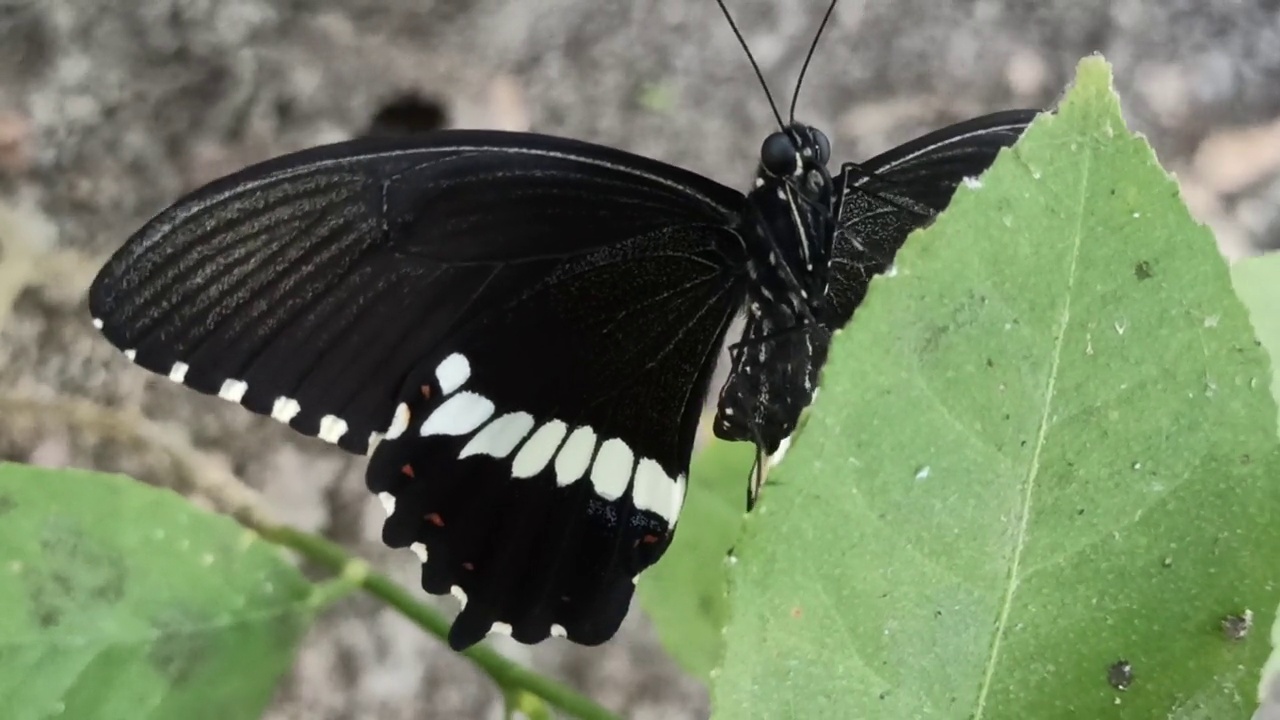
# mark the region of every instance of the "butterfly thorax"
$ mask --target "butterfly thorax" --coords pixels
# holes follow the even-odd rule
[[[797,316],[811,322],[822,314],[829,275],[831,251],[834,234],[833,181],[825,165],[830,155],[829,142],[819,130],[794,123],[785,130],[774,133],[765,140],[753,189],[747,195],[739,233],[746,246],[751,295],[762,304],[777,302],[786,306]]]

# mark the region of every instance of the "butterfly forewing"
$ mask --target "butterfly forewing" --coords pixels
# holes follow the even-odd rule
[[[300,153],[255,166],[196,191],[153,219],[112,258],[90,288],[90,310],[106,337],[139,364],[206,393],[214,393],[358,453],[377,443],[367,482],[392,511],[383,533],[389,544],[413,547],[424,559],[423,586],[467,598],[450,640],[462,648],[497,628],[530,643],[560,630],[579,643],[602,642],[614,633],[629,603],[634,576],[665,550],[681,505],[697,416],[726,327],[741,302],[742,284],[731,271],[742,245],[730,229],[742,195],[696,175],[616,150],[565,140],[522,134],[453,132],[417,141],[359,141]]]
[[[865,295],[870,279],[886,270],[911,232],[932,222],[936,215],[947,207],[958,186],[967,178],[976,178],[990,166],[1001,149],[1013,145],[1037,114],[1035,110],[1014,110],[987,115],[943,128],[886,152],[863,163],[845,165],[836,179],[836,229],[832,259],[832,281],[828,296],[829,306],[828,327],[834,331],[846,324]]]

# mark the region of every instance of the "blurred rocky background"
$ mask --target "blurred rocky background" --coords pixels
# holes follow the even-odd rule
[[[363,489],[363,463],[216,399],[198,396],[126,364],[90,327],[82,295],[97,266],[149,215],[196,185],[255,160],[377,128],[455,126],[533,129],[611,144],[673,162],[745,189],[772,116],[745,58],[711,0],[0,0],[0,458],[124,471],[154,483],[183,486],[182,476],[206,467],[244,479],[280,518],[335,538],[413,586],[417,564],[377,542],[382,512]],[[1101,50],[1114,64],[1127,116],[1152,142],[1196,215],[1215,229],[1225,255],[1234,259],[1280,245],[1280,7],[1271,0],[842,0],[808,75],[797,116],[831,133],[837,159],[860,159],[945,123],[1004,107],[1049,105],[1057,98],[1080,56]],[[493,685],[447,649],[372,601],[353,599],[328,615],[312,633],[267,717],[310,719],[499,718],[502,704]],[[708,715],[707,692],[666,660],[644,618],[635,612],[616,641],[594,650],[550,642],[533,649],[506,644],[501,648],[633,719],[702,718]],[[781,102],[788,96],[825,2],[820,0],[730,0],[729,4]]]

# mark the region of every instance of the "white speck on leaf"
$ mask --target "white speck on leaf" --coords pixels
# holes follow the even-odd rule
[[[1141,469],[1143,463],[1139,462],[1134,462],[1132,465],[1132,469],[1136,471]]]
[[[884,277],[896,277],[898,274],[898,270],[895,264],[891,264],[884,273]]]
[[[1118,335],[1123,336],[1127,329],[1127,319],[1121,319],[1113,323],[1114,328]]]
[[[931,467],[928,465],[924,465],[917,470],[915,474],[915,479],[918,481],[924,480],[928,478],[931,472]]]
[[[978,177],[968,176],[963,179],[963,182],[968,189],[977,190],[982,187],[982,182]]]
[[[1141,217],[1141,213],[1139,212],[1134,212],[1131,216],[1135,219],[1137,219]]]
[[[1204,328],[1216,328],[1220,320],[1220,315],[1212,315],[1206,317],[1204,321]]]

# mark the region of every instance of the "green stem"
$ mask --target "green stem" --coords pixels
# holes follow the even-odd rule
[[[386,576],[368,570],[364,562],[349,555],[343,548],[323,538],[290,527],[250,521],[251,527],[269,542],[287,547],[341,575],[343,582],[354,582],[367,592],[381,599],[430,633],[443,641],[447,639],[450,624],[441,615],[416,600],[409,592]],[[508,659],[489,647],[477,644],[462,654],[470,660],[497,683],[508,694],[521,691],[534,695],[564,712],[581,720],[618,720],[616,716],[590,699],[557,682],[536,673]]]

